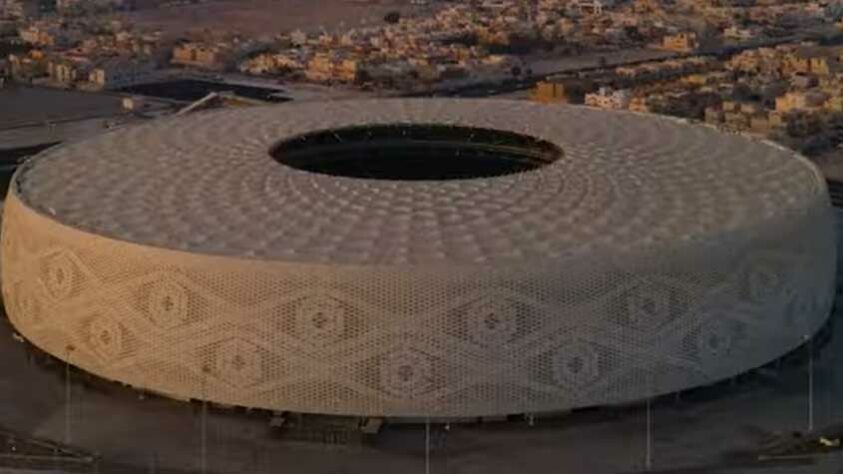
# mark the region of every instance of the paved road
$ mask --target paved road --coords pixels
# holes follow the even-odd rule
[[[431,96],[450,97],[487,97],[508,94],[533,88],[538,82],[550,80],[557,76],[588,73],[609,75],[615,67],[633,65],[651,61],[658,61],[691,56],[691,54],[640,48],[608,52],[597,52],[571,57],[532,59],[527,61],[534,74],[526,77],[501,80],[499,79],[468,84],[441,87],[434,91],[404,94],[410,97],[427,97]],[[803,30],[791,36],[758,40],[738,45],[725,45],[696,52],[692,55],[705,55],[721,57],[728,57],[746,50],[775,46],[781,44],[792,43],[815,37],[833,37],[840,41],[841,37],[836,27],[826,25]]]

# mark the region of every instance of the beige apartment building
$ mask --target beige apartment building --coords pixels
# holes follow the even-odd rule
[[[174,47],[171,63],[180,65],[191,66],[215,70],[222,70],[227,68],[231,62],[232,56],[230,49],[216,45],[212,46],[196,43],[185,43]]]
[[[668,35],[663,38],[662,43],[662,48],[667,50],[679,52],[692,52],[699,48],[699,44],[696,33],[691,32],[684,32],[673,35]]]

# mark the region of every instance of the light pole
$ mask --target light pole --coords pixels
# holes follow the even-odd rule
[[[75,348],[72,344],[67,344],[66,349],[67,353],[65,361],[66,361],[65,370],[65,409],[64,444],[70,444],[71,440],[71,368],[70,370],[71,362],[71,356]]]
[[[653,387],[652,372],[647,377],[648,395],[646,399],[645,416],[645,454],[644,465],[645,471],[650,471],[652,468],[652,452],[653,448],[652,443],[652,414],[651,405],[654,391]]]
[[[427,416],[425,426],[425,474],[430,474],[430,420]]]
[[[806,334],[803,338],[807,339],[808,359],[809,357],[808,366],[808,431],[811,432],[814,428],[814,372],[813,367],[814,363],[813,344],[813,338]]]
[[[206,379],[207,375],[210,371],[209,365],[203,365],[202,368],[201,391],[202,395],[201,416],[200,424],[201,428],[201,439],[200,470],[201,474],[206,474],[207,470],[207,406]]]
[[[652,421],[651,416],[651,399],[649,396],[646,401],[646,442],[645,465],[645,470],[649,471],[652,466],[652,442],[651,438],[652,434],[652,429],[651,425]]]

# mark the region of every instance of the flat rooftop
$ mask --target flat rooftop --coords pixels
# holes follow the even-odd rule
[[[158,97],[166,99],[190,102],[201,99],[210,93],[232,92],[238,96],[256,100],[277,103],[285,102],[291,100],[285,97],[285,91],[280,88],[261,87],[256,85],[250,85],[193,79],[187,79],[183,78],[153,83],[140,84],[124,88],[124,92],[145,96]]]
[[[0,131],[42,124],[46,121],[67,121],[94,118],[115,116],[124,113],[122,106],[122,97],[118,95],[72,91],[14,85],[10,85],[0,90],[0,116]]]
[[[41,145],[49,143],[66,142],[91,137],[106,130],[105,123],[119,118],[133,118],[122,107],[122,99],[126,96],[117,94],[73,91],[16,85],[12,84],[0,89],[0,151]]]

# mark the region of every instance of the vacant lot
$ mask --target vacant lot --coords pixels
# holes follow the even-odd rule
[[[253,35],[273,34],[296,29],[313,32],[323,29],[333,31],[363,25],[380,24],[387,12],[396,10],[408,15],[421,13],[423,7],[411,6],[407,0],[230,0],[217,0],[201,4],[158,8],[130,13],[129,18],[141,26],[159,28],[169,33],[178,34],[194,28],[207,28],[214,31],[238,31],[244,34]]]

